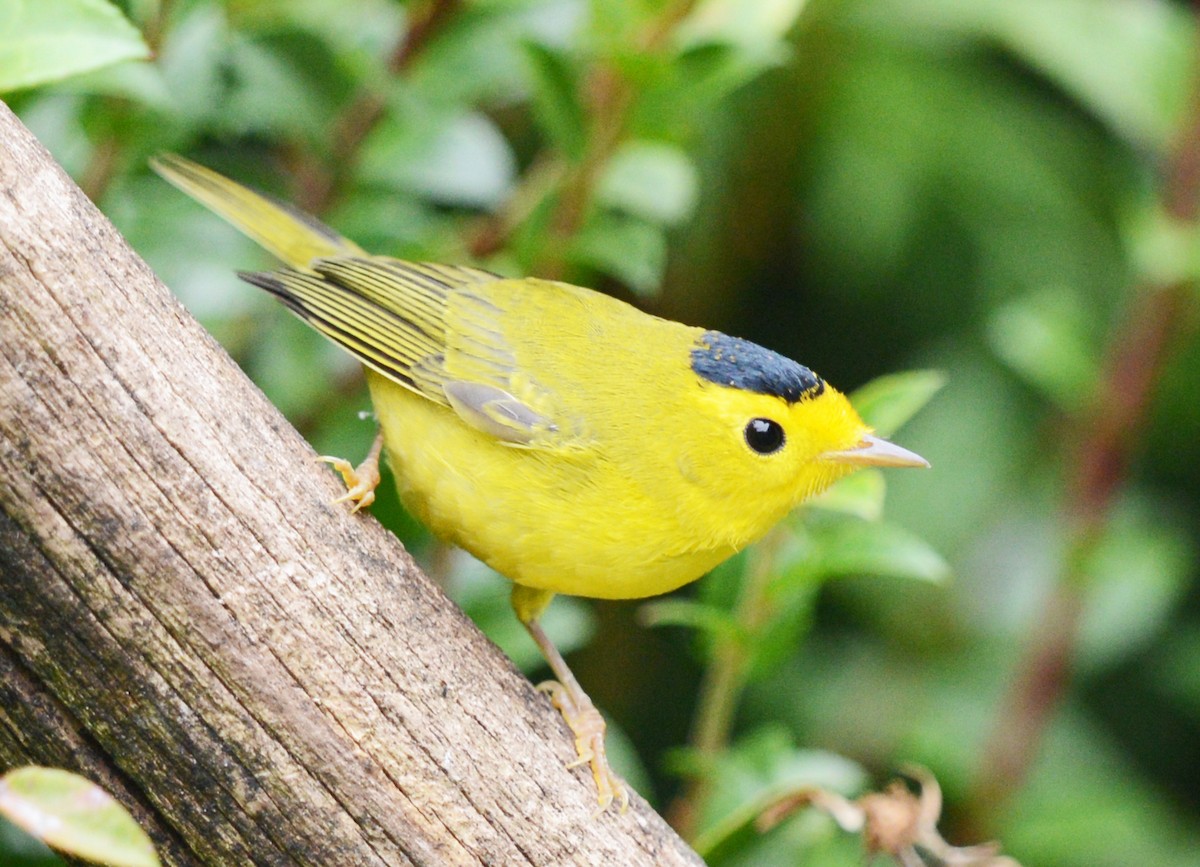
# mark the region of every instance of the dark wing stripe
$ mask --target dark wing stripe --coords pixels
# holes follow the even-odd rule
[[[401,313],[378,304],[372,299],[361,295],[334,281],[317,279],[311,282],[312,291],[332,309],[343,309],[357,313],[364,324],[377,323],[384,333],[388,336],[397,331],[404,334],[416,345],[427,345],[435,352],[440,344],[437,336],[431,334],[419,323]]]
[[[424,357],[437,352],[437,348],[426,338],[416,337],[417,332],[397,314],[318,276],[297,271],[238,274],[241,278],[274,294],[290,309],[328,337],[351,352],[363,362],[383,374],[439,402],[446,401],[441,394],[430,394],[417,387],[412,376],[412,367]]]
[[[328,315],[324,305],[314,302],[315,298],[311,291],[322,287],[311,285],[316,278],[300,273],[269,272],[239,275],[244,279],[274,294],[282,300],[287,307],[311,324],[373,365],[381,365],[401,373],[407,378],[407,360],[388,352],[385,345],[362,340],[361,328],[354,326],[345,315]]]
[[[308,287],[312,293],[305,299],[314,310],[318,310],[330,321],[341,321],[355,328],[354,332],[362,337],[372,338],[374,344],[383,349],[393,350],[401,349],[406,350],[400,358],[410,365],[437,347],[421,330],[402,318],[338,287],[330,284],[316,283]]]
[[[504,279],[501,275],[481,269],[464,266],[455,266],[438,263],[421,263],[415,267],[426,273],[440,275],[441,279],[451,286],[456,287],[471,283],[496,281]]]
[[[425,282],[413,280],[404,274],[393,274],[391,268],[381,266],[389,263],[385,260],[337,259],[314,263],[315,270],[349,290],[402,317],[422,329],[429,339],[441,343],[444,339],[443,319],[446,302],[446,290],[431,287]]]
[[[277,296],[295,313],[372,368],[432,400],[444,404],[448,401],[441,387],[442,360],[447,348],[446,318],[450,296],[458,296],[464,287],[501,278],[479,269],[405,262],[389,258],[351,255],[314,259],[307,268],[245,274],[241,277]],[[456,351],[465,350],[476,366],[490,378],[504,380],[511,371],[511,358],[494,344],[504,344],[499,335],[477,323],[468,335],[458,335]],[[500,312],[496,307],[479,300],[472,309],[486,322]]]

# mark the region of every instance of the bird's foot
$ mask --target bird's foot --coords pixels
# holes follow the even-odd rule
[[[330,464],[342,477],[347,489],[346,494],[334,500],[333,503],[352,502],[351,514],[371,505],[375,499],[375,491],[381,480],[379,461],[383,443],[382,431],[377,436],[366,458],[356,467],[346,460],[335,456],[320,456],[315,460]]]
[[[619,812],[624,813],[628,808],[629,798],[625,783],[612,769],[607,760],[605,748],[606,724],[602,716],[584,692],[571,690],[558,681],[547,681],[538,685],[538,690],[546,693],[554,707],[558,709],[575,736],[575,744],[578,758],[566,766],[571,769],[585,764],[590,765],[597,788],[599,804],[596,815],[603,813],[616,800],[619,805]]]

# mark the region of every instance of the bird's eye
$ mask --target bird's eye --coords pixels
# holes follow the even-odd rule
[[[756,452],[764,455],[776,452],[783,446],[785,439],[783,427],[776,421],[765,418],[754,418],[747,424],[744,433],[747,444]]]

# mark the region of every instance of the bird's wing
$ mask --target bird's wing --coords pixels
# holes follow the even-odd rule
[[[533,448],[557,446],[574,427],[557,418],[557,401],[517,370],[514,355],[503,333],[504,310],[491,300],[485,286],[504,279],[483,270],[466,267],[407,262],[386,257],[339,257],[312,261],[311,272],[293,269],[240,274],[243,279],[274,294],[297,315],[380,374],[437,403],[450,407],[468,424],[508,444]]]

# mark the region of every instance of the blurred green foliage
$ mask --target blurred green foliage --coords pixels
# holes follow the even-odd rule
[[[861,864],[861,848],[811,810],[760,836],[748,824],[772,796],[808,784],[856,795],[908,760],[930,767],[947,794],[946,838],[963,844],[994,835],[1022,863],[1060,866],[1200,864],[1200,618],[1195,537],[1200,500],[1200,348],[1194,338],[1197,261],[1194,192],[1172,168],[1199,148],[1186,137],[1198,56],[1195,12],[1168,0],[475,0],[297,0],[43,0],[0,8],[0,85],[11,105],[172,288],[322,453],[364,454],[373,432],[357,366],[231,274],[266,264],[260,251],[147,172],[150,154],[174,150],[313,210],[372,251],[423,259],[480,262],[498,272],[560,277],[627,296],[659,314],[744,335],[799,359],[849,389],[874,424],[914,449],[932,461],[931,473],[859,473],[802,511],[762,544],[671,599],[624,605],[557,599],[546,622],[592,696],[614,718],[614,750],[634,785],[677,820],[713,865]],[[520,665],[536,675],[540,660],[507,609],[507,583],[465,556],[439,548],[401,509],[386,482],[374,511]],[[1109,475],[1088,476],[1086,456],[1107,445]],[[0,860],[12,864],[17,852],[0,825]]]

